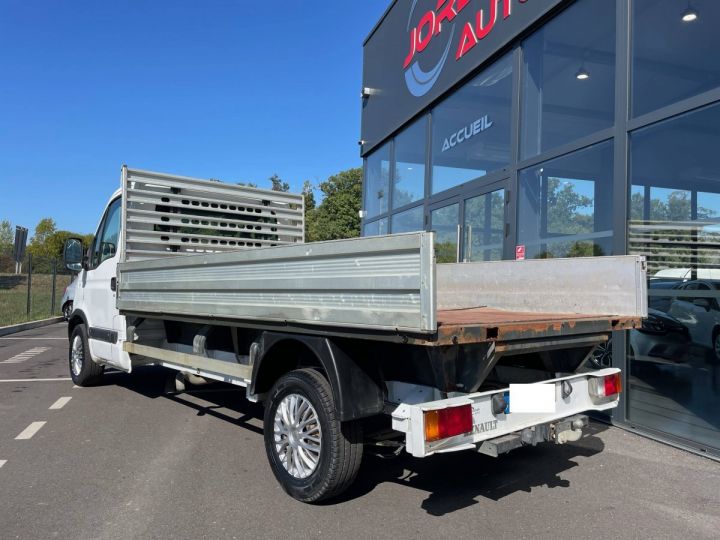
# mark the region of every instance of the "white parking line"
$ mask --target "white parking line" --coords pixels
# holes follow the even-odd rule
[[[7,460],[0,460],[0,468],[2,468],[7,462]]]
[[[49,410],[58,410],[64,407],[72,398],[70,397],[61,397],[54,403],[49,407]]]
[[[56,378],[47,378],[27,379],[29,378],[21,379],[0,379],[0,383],[6,383],[29,382],[38,382],[61,381],[69,381],[72,379],[69,377],[60,377]]]
[[[16,440],[27,440],[33,437],[46,423],[45,421],[36,421],[38,422],[33,422],[14,439]]]
[[[37,347],[18,354],[6,360],[0,362],[0,364],[11,364],[20,363],[25,361],[33,357],[43,353],[50,349],[50,347]]]
[[[62,340],[67,341],[67,337],[0,337],[0,341],[7,340],[20,340],[24,341],[33,340]]]

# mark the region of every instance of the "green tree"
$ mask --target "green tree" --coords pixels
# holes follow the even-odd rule
[[[303,184],[302,193],[304,204],[305,233],[306,241],[310,241],[308,238],[309,223],[312,218],[312,213],[316,207],[316,203],[314,193],[314,187],[310,180],[305,180]]]
[[[281,179],[277,174],[273,174],[269,179],[271,183],[271,188],[273,191],[288,192],[290,188],[289,184]]]
[[[362,168],[353,168],[339,173],[330,177],[318,186],[324,196],[320,205],[308,212],[306,222],[306,241],[317,241],[339,239],[356,237],[360,235],[360,221],[359,212],[361,207],[362,191]]]
[[[12,250],[14,243],[14,232],[11,224],[9,220],[2,220],[0,223],[0,252],[7,252]]]
[[[34,260],[33,267],[40,268],[38,265],[46,263],[53,259],[58,260],[62,259],[65,241],[70,238],[78,238],[82,240],[85,250],[91,245],[93,238],[93,234],[80,234],[75,232],[63,230],[56,230],[56,226],[55,221],[51,218],[44,218],[38,224],[35,229],[35,233],[28,247],[28,251],[32,256]]]
[[[31,240],[27,250],[34,258],[52,258],[54,256],[52,249],[48,244],[48,240],[56,231],[56,222],[51,218],[42,218],[35,228],[35,233]]]
[[[314,187],[310,180],[305,180],[303,184],[302,193],[304,201],[305,213],[316,208],[316,203],[314,193]]]

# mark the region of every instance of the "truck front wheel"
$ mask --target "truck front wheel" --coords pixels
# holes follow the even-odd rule
[[[87,336],[84,324],[78,324],[73,330],[70,341],[69,360],[69,365],[72,381],[79,386],[91,386],[99,383],[104,372],[104,368],[93,361],[90,355]]]
[[[356,422],[340,422],[337,417],[331,388],[328,382],[318,371],[311,369],[303,369],[289,372],[278,380],[271,391],[264,417],[264,438],[267,455],[274,474],[285,491],[293,497],[303,502],[317,502],[340,494],[352,484],[360,466],[362,454],[362,435],[360,427]]]

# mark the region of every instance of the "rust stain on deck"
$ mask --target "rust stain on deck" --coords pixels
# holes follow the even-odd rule
[[[619,318],[615,315],[595,315],[572,313],[546,313],[507,311],[484,307],[470,309],[438,311],[438,327],[437,340],[426,345],[464,344],[488,341],[504,341],[556,335],[563,335],[581,333],[600,333],[635,327],[641,323],[640,319],[630,318]]]

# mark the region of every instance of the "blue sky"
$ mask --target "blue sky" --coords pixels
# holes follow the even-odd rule
[[[335,172],[362,164],[359,155],[362,42],[391,0],[254,2],[249,0],[68,1],[0,0],[0,218],[33,229],[41,217],[53,217],[60,228],[82,233],[93,232],[107,196],[119,186],[120,165],[205,178],[252,182],[267,188],[266,179],[276,172],[297,191],[306,178],[317,184]]]

